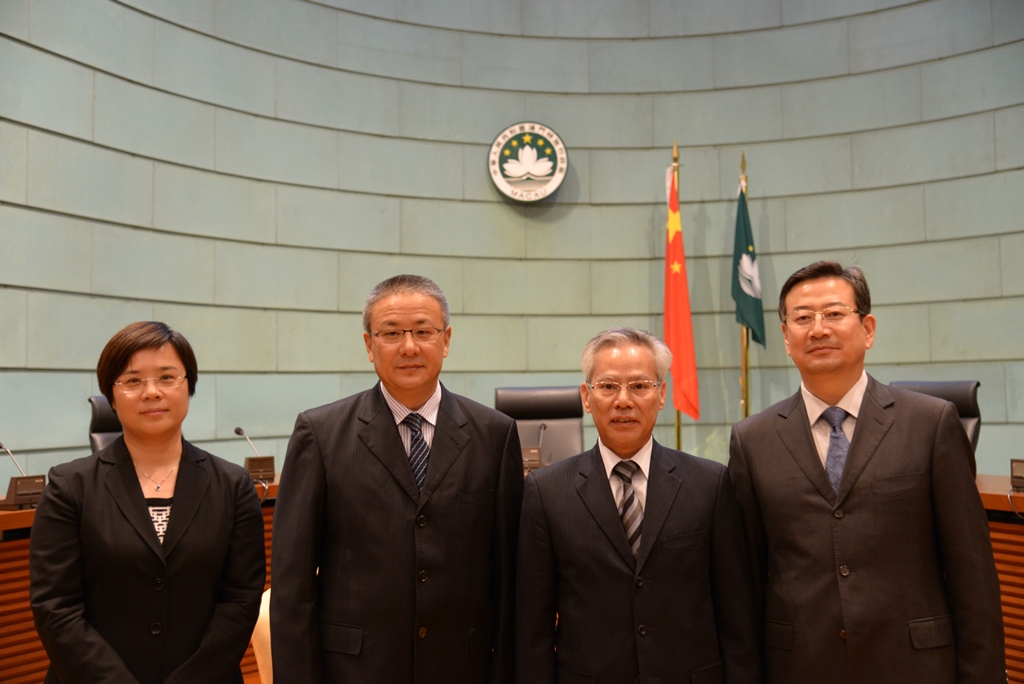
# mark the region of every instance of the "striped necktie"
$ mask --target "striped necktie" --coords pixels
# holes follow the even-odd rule
[[[409,457],[411,467],[418,489],[422,492],[429,455],[429,448],[424,438],[422,430],[422,416],[417,413],[409,413],[402,422],[410,429],[411,435]]]
[[[830,439],[826,459],[825,468],[834,491],[837,495],[838,492],[846,462],[850,444],[842,428],[842,424],[848,415],[844,409],[837,407],[829,407],[822,413],[822,417],[828,422],[831,427]]]
[[[623,483],[622,501],[619,507],[619,514],[623,524],[628,542],[634,556],[638,555],[640,545],[643,511],[632,485],[632,479],[639,468],[638,464],[630,460],[622,460],[614,466],[613,473],[621,479]]]

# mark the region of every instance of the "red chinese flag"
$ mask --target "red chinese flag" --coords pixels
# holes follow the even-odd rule
[[[700,415],[698,381],[693,338],[693,334],[683,240],[676,184],[671,166],[667,171],[668,207],[666,260],[665,265],[664,325],[664,340],[674,354],[671,369],[673,381],[672,402],[675,408],[698,420]]]

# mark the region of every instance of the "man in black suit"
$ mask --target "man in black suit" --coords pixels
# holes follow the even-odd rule
[[[865,353],[873,344],[876,329],[867,282],[861,269],[823,260],[796,271],[782,287],[778,308],[786,349],[802,375],[801,388],[793,396],[734,426],[730,449],[730,470],[745,519],[755,583],[762,595],[765,679],[776,684],[872,684],[1005,682],[1000,594],[986,518],[974,480],[975,457],[953,404],[881,384],[864,372]]]
[[[651,436],[666,395],[664,379],[671,363],[671,352],[662,341],[644,331],[612,327],[589,341],[581,357],[585,381],[580,387],[584,408],[593,415],[600,441],[592,450],[531,473],[526,482],[520,540],[517,603],[517,681],[521,684],[603,684],[691,682],[760,682],[760,667],[753,599],[740,516],[729,477],[723,465],[662,447]]]
[[[437,381],[452,335],[446,298],[434,281],[418,276],[397,276],[380,283],[368,297],[363,314],[365,346],[381,382],[368,391],[300,414],[288,447],[276,505],[271,602],[272,649],[275,679],[285,683],[335,682],[373,684],[507,683],[513,676],[513,607],[516,545],[522,490],[522,457],[514,420],[447,390]]]

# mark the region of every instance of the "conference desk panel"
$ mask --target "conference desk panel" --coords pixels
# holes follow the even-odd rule
[[[35,631],[28,598],[28,535],[34,515],[32,510],[0,512],[0,658],[0,682],[15,684],[37,684],[42,681],[49,662]],[[977,481],[982,500],[988,514],[994,554],[1002,591],[1002,607],[1006,638],[1006,657],[1010,683],[1024,684],[1024,520],[1015,515],[1008,499],[1010,477],[979,475]],[[270,583],[272,525],[277,481],[269,485],[263,507],[268,588]],[[251,645],[241,663],[247,684],[258,684],[259,680]],[[1024,493],[1011,495],[1016,509],[1024,513]]]
[[[977,481],[982,500],[988,514],[990,531],[996,565],[1000,580],[1002,609],[1005,633],[1008,680],[1013,683],[1024,684],[1024,521],[1014,512],[1014,508],[1024,514],[1024,492],[1010,494],[1010,476],[979,475]]]

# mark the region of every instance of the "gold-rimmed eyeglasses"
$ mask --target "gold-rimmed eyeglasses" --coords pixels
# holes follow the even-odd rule
[[[862,311],[842,305],[828,307],[820,311],[816,311],[808,309],[800,309],[786,316],[786,323],[796,328],[809,328],[813,326],[817,317],[821,316],[822,324],[830,327],[842,325],[850,315],[865,315]]]
[[[165,374],[157,377],[147,378],[133,377],[114,382],[113,385],[125,395],[134,395],[142,392],[152,381],[159,390],[171,390],[180,387],[188,376],[178,376]]]
[[[623,388],[627,389],[628,394],[636,398],[641,399],[650,396],[662,383],[661,381],[641,380],[635,380],[625,383],[621,383],[604,380],[586,384],[597,395],[607,398],[617,397]]]

